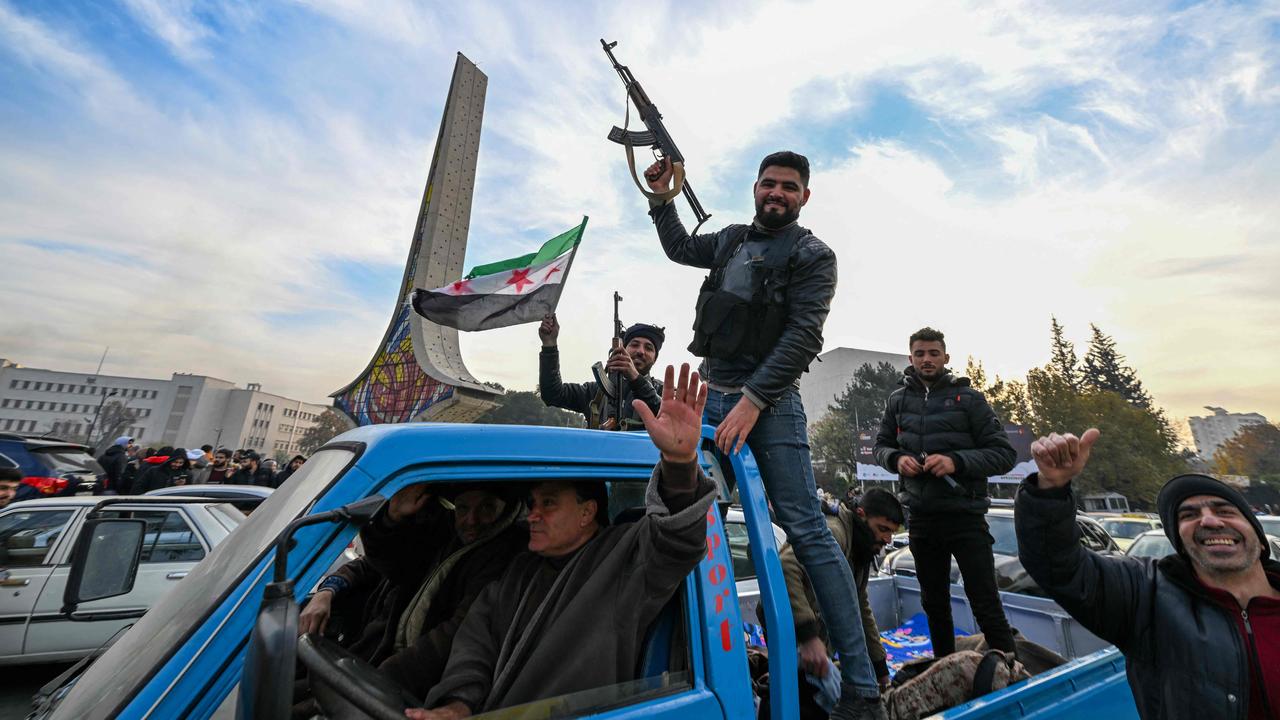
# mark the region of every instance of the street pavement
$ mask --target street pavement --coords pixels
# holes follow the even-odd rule
[[[0,720],[22,720],[31,709],[31,698],[40,687],[70,667],[70,663],[0,667]]]

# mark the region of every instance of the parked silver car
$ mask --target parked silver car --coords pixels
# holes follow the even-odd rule
[[[89,511],[105,498],[88,496],[67,496],[14,503],[0,512],[0,665],[69,661],[88,655],[135,619],[182,579],[206,554],[245,521],[244,515],[229,503],[215,502],[133,503],[117,497],[103,514],[108,517],[132,517],[147,522],[135,586],[127,595],[82,604],[71,618],[62,612],[63,596],[70,568],[71,553]]]

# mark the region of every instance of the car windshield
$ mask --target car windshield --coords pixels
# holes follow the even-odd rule
[[[76,718],[108,718],[157,668],[172,651],[221,603],[223,595],[238,584],[235,580],[255,565],[283,529],[306,509],[354,459],[355,453],[345,449],[327,449],[317,453],[283,486],[272,494],[255,513],[201,562],[112,647],[88,668],[57,709],[57,717]]]
[[[1135,520],[1106,519],[1099,521],[1104,529],[1114,538],[1119,538],[1130,539],[1135,538],[1142,533],[1152,529],[1151,524],[1145,521]]]
[[[1127,554],[1132,557],[1143,557],[1160,558],[1174,553],[1174,549],[1168,538],[1163,533],[1155,533],[1138,538],[1130,548]]]
[[[992,549],[993,553],[1014,556],[1018,556],[1018,547],[1013,516],[988,514],[986,518],[994,541]]]

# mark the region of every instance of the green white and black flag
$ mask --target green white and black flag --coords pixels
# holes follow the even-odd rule
[[[410,300],[416,312],[437,324],[466,331],[485,330],[538,321],[555,310],[564,283],[587,223],[585,216],[581,224],[544,243],[538,251],[517,257],[476,267],[465,278],[433,290],[415,289]]]

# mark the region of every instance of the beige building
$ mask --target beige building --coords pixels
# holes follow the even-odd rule
[[[278,453],[297,453],[301,437],[328,407],[263,391],[255,382],[240,388],[228,380],[175,372],[168,380],[78,373],[25,367],[0,357],[0,432],[43,434],[99,445],[112,439],[104,426],[120,412],[128,413],[128,422],[110,435],[128,435],[144,446],[197,448],[205,444],[221,447],[252,449],[268,456]]]
[[[1205,405],[1205,409],[1212,411],[1212,415],[1201,417],[1191,416],[1188,420],[1197,452],[1204,460],[1212,462],[1213,456],[1221,445],[1234,436],[1242,429],[1251,425],[1265,424],[1267,419],[1259,413],[1230,413],[1224,408]]]

